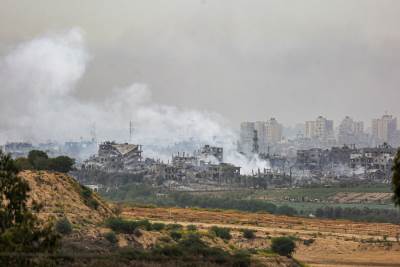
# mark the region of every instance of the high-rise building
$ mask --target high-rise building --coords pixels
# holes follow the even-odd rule
[[[282,126],[275,118],[271,118],[270,120],[265,123],[266,132],[267,142],[269,144],[274,144],[280,142],[282,139]]]
[[[339,144],[344,145],[348,145],[352,144],[359,145],[364,144],[365,137],[364,130],[364,125],[362,121],[354,121],[351,117],[347,116],[342,120],[342,121],[339,126],[338,133],[338,140]]]
[[[380,118],[374,119],[372,121],[372,134],[376,141],[379,142],[385,142],[392,145],[398,143],[396,142],[397,130],[397,119],[391,115],[384,115]]]
[[[325,118],[321,116],[320,116],[314,121],[306,121],[305,126],[305,136],[308,138],[315,139],[326,140],[333,137],[333,120],[328,120]]]
[[[259,146],[258,143],[258,134],[256,129],[255,128],[255,123],[253,122],[242,122],[240,126],[240,131],[239,150],[240,152],[247,155],[250,155],[254,153],[258,153]]]
[[[268,140],[266,126],[266,122],[262,121],[256,121],[254,124],[254,128],[257,132],[258,146],[259,152],[264,153],[268,150]]]

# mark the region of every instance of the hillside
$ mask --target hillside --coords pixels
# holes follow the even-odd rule
[[[400,245],[399,240],[400,226],[395,224],[381,223],[364,223],[345,220],[334,220],[279,216],[266,213],[252,213],[229,210],[211,210],[191,208],[132,207],[125,208],[122,214],[123,218],[146,218],[152,221],[167,223],[175,222],[184,225],[195,224],[200,230],[206,230],[215,225],[233,229],[233,238],[226,246],[233,245],[239,248],[260,248],[269,246],[271,238],[279,236],[296,236],[298,247],[294,257],[312,266],[326,267],[341,266],[399,266],[400,258]],[[256,238],[250,241],[241,238],[240,229],[251,229],[256,231]]]
[[[96,194],[83,187],[74,179],[66,174],[41,171],[24,171],[19,174],[28,182],[31,188],[30,199],[42,204],[43,208],[39,215],[42,218],[55,218],[66,217],[75,225],[92,225],[102,222],[107,218],[112,216],[112,211],[109,205]]]

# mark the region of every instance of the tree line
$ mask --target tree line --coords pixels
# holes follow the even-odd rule
[[[38,150],[33,150],[29,152],[28,157],[22,157],[15,159],[15,166],[20,170],[44,170],[55,171],[59,172],[66,173],[72,170],[75,163],[75,160],[67,156],[59,156],[54,158],[50,158],[45,152]]]
[[[318,208],[315,213],[316,217],[324,218],[339,219],[347,219],[357,221],[377,222],[400,223],[400,214],[398,210],[384,209],[371,209],[366,207],[361,209],[353,207],[345,207],[347,208],[327,206],[322,208]]]

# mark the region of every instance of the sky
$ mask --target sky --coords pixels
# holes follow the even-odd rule
[[[379,117],[386,112],[400,117],[400,30],[400,0],[340,0],[330,1],[308,0],[299,1],[235,0],[144,0],[140,1],[130,0],[107,1],[95,0],[76,1],[30,0],[0,0],[0,56],[7,56],[20,44],[36,38],[79,28],[87,54],[84,74],[73,80],[76,88],[72,92],[76,99],[92,103],[101,102],[113,97],[116,88],[128,87],[133,83],[146,84],[151,92],[152,101],[165,105],[219,114],[235,128],[242,121],[266,120],[272,116],[287,126],[314,119],[319,115],[335,120],[335,125],[348,114],[357,120],[365,120],[367,128],[372,118]]]

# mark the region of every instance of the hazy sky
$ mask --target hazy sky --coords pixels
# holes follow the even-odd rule
[[[385,111],[400,117],[400,0],[318,1],[307,0],[301,1],[210,0],[110,1],[90,0],[80,1],[0,0],[0,55],[4,55],[19,43],[50,32],[56,32],[78,27],[82,29],[91,58],[85,76],[79,81],[77,93],[81,99],[97,101],[109,97],[112,88],[123,87],[135,82],[148,84],[156,102],[165,104],[211,111],[219,113],[236,125],[243,120],[262,120],[273,116],[285,124],[292,124],[323,115],[337,121],[348,115],[366,121],[368,127],[371,118],[381,116]]]

